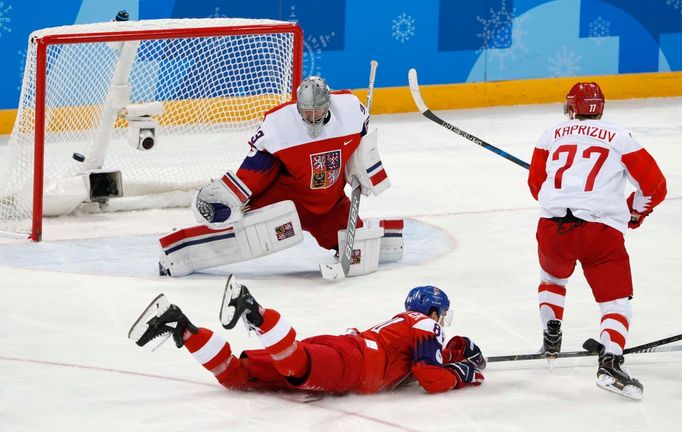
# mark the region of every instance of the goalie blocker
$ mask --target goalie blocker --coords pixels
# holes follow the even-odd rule
[[[274,253],[300,243],[303,239],[301,226],[293,201],[283,201],[246,213],[239,222],[221,229],[212,229],[203,225],[182,229],[162,237],[159,241],[162,250],[159,265],[160,275],[183,276],[199,270],[247,260]]]

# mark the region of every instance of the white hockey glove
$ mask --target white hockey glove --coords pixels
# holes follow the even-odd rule
[[[197,221],[213,229],[221,229],[230,226],[243,219],[244,215],[244,208],[251,195],[250,189],[232,172],[228,171],[222,178],[214,180],[209,184],[199,189],[192,202],[192,210]]]

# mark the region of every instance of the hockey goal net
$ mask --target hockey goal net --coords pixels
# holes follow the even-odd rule
[[[238,165],[248,151],[247,140],[261,121],[265,111],[294,98],[295,90],[301,79],[303,36],[299,26],[289,22],[224,18],[113,22],[42,29],[31,34],[16,121],[7,145],[0,147],[0,231],[25,234],[35,241],[41,240],[43,215],[61,215],[89,206],[101,207],[128,200],[128,204],[116,205],[116,209],[158,207],[189,204],[177,191],[191,191]]]

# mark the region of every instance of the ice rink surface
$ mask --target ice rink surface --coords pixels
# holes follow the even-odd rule
[[[39,244],[7,239],[0,240],[0,431],[292,431],[615,431],[678,431],[682,415],[682,352],[628,355],[624,366],[646,386],[641,403],[596,388],[596,358],[560,359],[551,371],[544,361],[490,363],[483,386],[428,396],[415,384],[388,394],[330,397],[306,404],[286,394],[233,392],[224,389],[184,350],[177,350],[170,341],[154,352],[139,348],[126,338],[129,326],[160,291],[183,309],[195,324],[213,329],[230,341],[234,352],[260,346],[241,326],[227,333],[217,319],[225,275],[233,271],[264,305],[278,309],[296,328],[300,337],[343,333],[347,327],[368,328],[402,310],[405,295],[413,285],[436,284],[450,295],[455,321],[447,333],[471,336],[488,355],[536,352],[542,342],[537,306],[538,269],[534,247],[538,209],[526,186],[526,170],[414,114],[375,116],[372,122],[379,127],[382,158],[393,185],[383,196],[361,199],[361,217],[406,217],[406,254],[403,262],[383,267],[374,274],[333,282],[321,280],[316,265],[332,258],[309,238],[302,245],[256,262],[234,265],[179,279],[156,277],[156,238],[176,227],[194,224],[189,209],[176,209],[46,219],[44,241]],[[632,346],[681,333],[682,287],[682,98],[606,102],[605,119],[630,129],[634,137],[656,158],[668,180],[668,197],[638,230],[626,233],[635,284],[634,315],[628,342]],[[560,104],[438,112],[445,120],[527,161],[542,130],[564,119]],[[577,350],[587,337],[598,337],[599,312],[579,268],[569,282],[564,325],[564,350]]]

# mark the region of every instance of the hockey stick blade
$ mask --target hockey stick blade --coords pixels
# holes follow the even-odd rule
[[[423,115],[428,119],[478,145],[524,168],[529,169],[530,165],[526,162],[508,153],[453,125],[439,117],[431,111],[425,103],[421,94],[417,77],[417,71],[413,68],[408,71],[408,78],[409,86],[412,97],[420,112]]]
[[[342,267],[341,263],[336,263],[332,264],[320,264],[320,271],[323,278],[327,280],[333,280],[342,279],[346,276],[343,271],[343,267]]]

